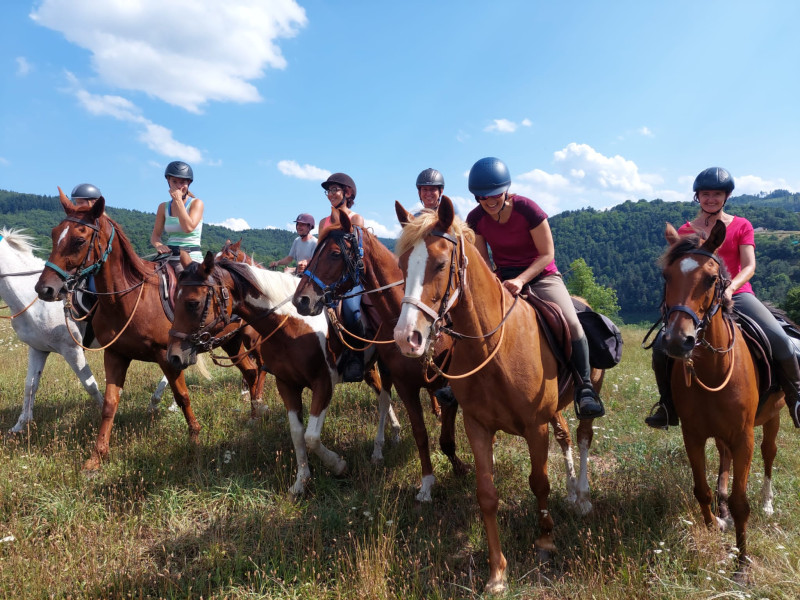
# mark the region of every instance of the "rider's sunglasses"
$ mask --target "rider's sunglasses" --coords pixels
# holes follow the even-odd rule
[[[339,186],[331,186],[324,190],[324,194],[327,196],[328,195],[334,194],[334,193],[343,191],[343,189]]]
[[[490,196],[475,196],[476,201],[482,202],[481,201],[495,200],[500,198],[503,196],[504,192],[502,193]]]

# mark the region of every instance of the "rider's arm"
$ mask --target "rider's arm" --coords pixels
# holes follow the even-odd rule
[[[542,272],[554,259],[554,244],[551,232],[547,218],[538,225],[529,231],[539,255],[518,277],[504,281],[504,286],[515,295],[519,293],[525,285]]]
[[[185,233],[189,233],[195,230],[203,217],[204,204],[201,200],[195,197],[191,204],[188,213],[185,207],[185,204],[181,201],[176,201],[172,203],[172,208],[174,212],[174,216],[178,219],[181,228]]]
[[[150,243],[158,252],[162,253],[169,252],[169,249],[161,240],[164,231],[165,217],[165,203],[161,203],[158,207],[152,235],[151,233]]]
[[[756,259],[754,246],[747,244],[739,245],[740,271],[731,279],[731,284],[728,288],[731,294],[751,279],[755,272],[756,264]]]

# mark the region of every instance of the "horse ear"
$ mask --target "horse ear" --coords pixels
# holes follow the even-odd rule
[[[215,262],[215,258],[214,253],[209,250],[206,254],[203,261],[202,265],[202,269],[207,277],[213,270]],[[181,255],[181,261],[183,264],[183,255],[185,254],[182,250]]]
[[[338,219],[343,231],[348,232],[352,232],[352,223],[348,215],[343,211],[339,209],[338,212]]]
[[[726,235],[726,226],[722,221],[718,220],[715,224],[710,233],[708,238],[702,246],[703,249],[709,252],[714,252],[724,242]]]
[[[241,237],[237,242],[230,245],[230,249],[235,253],[239,252],[242,239]],[[230,240],[228,240],[229,245],[230,244]]]
[[[58,187],[60,201],[66,213],[72,212],[77,208],[71,201],[64,193],[60,187]]]
[[[407,212],[405,208],[401,205],[399,201],[395,201],[395,206],[396,214],[400,223],[403,227],[412,221],[414,218],[411,214]]]
[[[87,214],[87,215],[96,220],[97,219],[104,214],[105,206],[105,198],[101,195],[91,206]]]
[[[442,231],[447,231],[451,227],[455,217],[455,211],[452,202],[448,196],[443,195],[440,202],[437,212],[439,217],[439,223],[441,226]]]
[[[665,236],[666,240],[670,245],[674,245],[678,241],[680,236],[672,225],[668,222],[666,223]]]

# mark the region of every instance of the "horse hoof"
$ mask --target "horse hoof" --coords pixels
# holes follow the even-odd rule
[[[259,420],[263,418],[268,418],[270,413],[270,409],[268,405],[262,402],[252,405],[252,415],[251,420]]]
[[[93,479],[100,473],[101,467],[99,459],[96,457],[92,457],[85,462],[82,468],[82,474],[88,479]]]
[[[492,595],[496,595],[504,593],[507,591],[508,587],[507,583],[502,580],[497,581],[491,581],[486,585],[485,590],[485,594]]]
[[[347,462],[343,459],[339,459],[332,469],[333,474],[338,477],[345,475],[347,472]]]

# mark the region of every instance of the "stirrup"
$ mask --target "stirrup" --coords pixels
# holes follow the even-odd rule
[[[587,420],[599,418],[605,416],[605,410],[601,399],[590,385],[584,385],[575,392],[574,405],[576,417],[580,420]],[[581,404],[583,399],[590,399],[600,407],[590,411],[581,410]],[[590,394],[584,395],[587,390]]]
[[[656,402],[650,410],[649,414],[644,420],[647,425],[652,428],[662,430],[668,430],[670,423],[669,409],[661,402]]]

